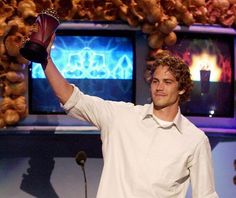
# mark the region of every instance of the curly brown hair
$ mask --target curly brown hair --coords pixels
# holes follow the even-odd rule
[[[193,81],[192,83],[189,67],[181,58],[174,56],[169,55],[171,54],[164,54],[166,55],[156,57],[152,60],[147,62],[148,63],[144,74],[144,77],[146,81],[149,85],[151,84],[153,75],[157,67],[162,66],[168,66],[169,68],[168,70],[172,73],[178,82],[179,84],[179,90],[185,90],[184,94],[180,95],[180,102],[184,102],[189,100],[190,94],[192,90],[193,86]]]

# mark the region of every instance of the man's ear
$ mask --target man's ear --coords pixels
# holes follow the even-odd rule
[[[181,95],[185,93],[185,92],[184,88],[183,90],[179,91],[179,95]]]

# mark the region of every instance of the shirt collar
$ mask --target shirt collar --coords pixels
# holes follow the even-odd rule
[[[174,119],[173,122],[180,133],[184,133],[183,132],[182,124],[183,124],[181,112],[180,108],[179,107],[177,114]]]
[[[183,133],[182,128],[182,117],[181,113],[180,108],[179,108],[177,113],[172,123],[171,125],[171,123],[167,124],[164,124],[165,120],[163,123],[161,123],[157,121],[161,119],[155,119],[162,128],[166,128],[173,124],[175,127],[176,125],[177,130],[181,133]],[[143,115],[143,119],[152,117],[154,118],[155,116],[153,114],[153,103],[151,103],[147,108]]]

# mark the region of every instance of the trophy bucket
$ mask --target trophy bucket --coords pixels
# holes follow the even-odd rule
[[[48,55],[47,50],[47,48],[50,42],[51,38],[53,34],[56,30],[60,23],[56,14],[56,11],[52,9],[47,9],[38,15],[35,22],[33,26],[33,28],[29,37],[26,41],[23,46],[20,50],[21,55],[28,60],[38,63],[44,63],[46,60]]]
[[[33,61],[31,62],[42,63],[47,59],[48,54],[45,48],[41,45],[34,42],[28,41],[24,44],[24,47],[20,49],[20,52],[22,56],[28,60]]]

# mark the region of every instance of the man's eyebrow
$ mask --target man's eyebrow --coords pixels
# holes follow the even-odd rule
[[[167,81],[176,81],[174,79],[170,78],[165,78],[162,80]],[[151,79],[155,80],[159,80],[159,78],[154,77]]]
[[[166,81],[176,81],[174,79],[168,78],[166,78],[162,80]]]

